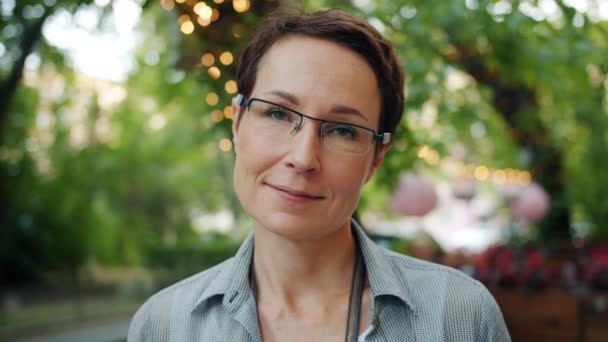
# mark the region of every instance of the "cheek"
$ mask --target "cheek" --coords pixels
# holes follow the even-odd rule
[[[251,146],[249,142],[241,136],[239,139],[239,146],[235,149],[236,153],[235,166],[235,184],[241,184],[246,181],[249,181],[249,178],[255,177],[256,169],[257,168],[256,161],[260,162],[256,155],[256,151],[255,146]]]
[[[272,165],[274,160],[271,149],[270,151],[267,146],[260,145],[259,140],[242,130],[237,139],[237,146],[235,146],[236,155],[234,171],[234,178],[235,188],[238,192],[254,185],[260,175]]]
[[[255,195],[256,197],[256,184],[259,173],[256,171],[255,158],[252,158],[250,151],[246,148],[238,147],[234,167],[234,171],[233,184],[235,193],[239,201],[246,212],[250,212],[253,208],[251,204],[256,203]]]
[[[357,163],[341,163],[341,167],[332,170],[332,184],[334,184],[334,189],[348,201],[358,201],[361,190],[365,182],[367,175],[368,175],[369,163],[361,162]]]

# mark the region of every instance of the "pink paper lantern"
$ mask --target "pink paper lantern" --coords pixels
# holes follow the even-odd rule
[[[511,203],[511,208],[514,216],[519,219],[532,222],[536,222],[545,216],[550,206],[550,199],[548,195],[542,187],[536,183],[532,183],[521,191],[521,192]]]
[[[391,208],[403,216],[415,216],[422,217],[436,207],[438,200],[438,196],[432,183],[425,179],[412,173],[407,173],[401,176],[399,184],[395,192],[391,202]]]

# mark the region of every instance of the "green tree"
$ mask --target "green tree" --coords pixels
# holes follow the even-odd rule
[[[452,134],[431,138],[429,143],[442,146],[439,151],[447,151],[455,141],[468,142],[468,148],[476,153],[480,161],[499,167],[511,166],[515,157],[518,167],[530,169],[534,179],[550,193],[552,204],[550,212],[539,225],[543,237],[549,239],[569,238],[573,207],[578,207],[580,216],[594,223],[598,236],[605,236],[605,222],[608,203],[597,200],[597,196],[608,189],[608,182],[596,171],[607,167],[605,158],[597,158],[606,148],[606,80],[607,65],[605,59],[608,39],[606,21],[593,17],[599,2],[587,1],[589,12],[580,12],[559,0],[550,8],[541,8],[538,1],[493,1],[487,0],[439,2],[410,0],[406,1],[308,1],[308,7],[335,6],[368,18],[370,22],[383,30],[394,43],[403,60],[408,82],[407,115],[414,115],[431,99],[439,110],[438,125],[444,130],[450,130],[444,126],[463,127]],[[468,128],[472,121],[484,121],[496,134],[501,128],[506,131],[520,151],[515,155],[503,154],[503,138],[471,139]],[[444,82],[449,72],[454,69],[464,72],[473,80],[464,94],[447,89]],[[401,163],[402,153],[393,153],[387,161],[389,165]],[[425,133],[414,132],[414,136],[425,142],[429,140]],[[392,184],[396,173],[391,173],[383,183]],[[486,150],[494,157],[481,153],[479,146],[489,146]],[[488,114],[500,117],[499,123]]]
[[[178,244],[179,240],[197,239],[191,225],[191,215],[194,209],[212,212],[227,206],[239,213],[231,188],[232,156],[219,150],[218,143],[230,136],[230,113],[227,107],[234,91],[225,83],[233,79],[238,37],[244,38],[261,13],[257,4],[240,14],[231,3],[217,6],[222,16],[211,25],[196,24],[196,32],[182,33],[179,28],[184,15],[195,19],[192,4],[183,3],[170,11],[157,6],[150,6],[145,11],[140,24],[144,37],[137,56],[137,68],[125,85],[96,85],[107,89],[82,89],[82,78],[63,62],[63,54],[47,44],[39,34],[37,52],[41,61],[35,77],[58,79],[63,85],[58,96],[48,100],[46,92],[51,91],[17,82],[13,93],[5,92],[10,105],[3,129],[7,134],[1,144],[1,196],[11,200],[1,209],[2,242],[0,256],[3,282],[50,279],[48,275],[66,274],[73,279],[83,264],[89,261],[105,263],[143,263],[149,246]],[[45,131],[52,137],[42,145],[37,125],[46,106],[52,123]],[[102,98],[117,91],[128,94],[117,107],[106,107]],[[200,63],[203,53],[211,53],[221,76],[217,76]],[[2,19],[20,23],[21,3]],[[82,122],[75,123],[65,119],[76,112],[84,113]],[[74,133],[79,133],[81,142],[74,143]],[[74,3],[83,8],[94,5]],[[273,2],[264,2],[262,6],[271,6]],[[232,52],[231,59],[226,56],[225,51]],[[51,5],[47,11],[58,10]],[[68,6],[67,2],[56,5]]]

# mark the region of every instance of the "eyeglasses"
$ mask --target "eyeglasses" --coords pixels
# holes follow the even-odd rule
[[[338,153],[355,154],[366,154],[374,143],[378,142],[384,145],[391,141],[391,133],[377,133],[372,129],[348,123],[320,119],[309,116],[283,106],[264,100],[256,98],[248,99],[240,93],[236,99],[237,105],[247,108],[247,125],[255,129],[261,139],[266,139],[270,142],[277,144],[288,142],[300,129],[304,118],[320,122],[320,137],[323,143],[328,149]]]

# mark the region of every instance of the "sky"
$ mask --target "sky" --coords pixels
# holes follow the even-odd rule
[[[73,17],[68,11],[60,11],[52,16],[44,27],[43,32],[46,39],[53,45],[65,51],[76,70],[85,74],[96,78],[118,82],[122,82],[126,80],[130,71],[134,68],[134,54],[138,41],[136,29],[141,15],[141,9],[136,0],[95,0],[94,5],[82,8]],[[588,5],[589,0],[562,0],[568,5],[597,19],[608,20],[608,0],[595,0],[598,5],[598,10],[591,10]],[[531,17],[538,19],[555,17],[559,10],[554,0],[539,0],[539,9],[532,6],[520,6],[520,10]],[[104,25],[98,26],[101,10],[104,6],[111,6],[111,13]],[[509,1],[499,1],[494,5],[492,10],[498,12],[509,10]],[[353,0],[357,6],[369,7],[373,0]],[[466,0],[466,5],[472,8],[476,6],[478,0]],[[33,66],[39,62],[34,55],[28,62]]]
[[[118,82],[126,81],[129,72],[134,66],[134,55],[137,44],[137,34],[135,29],[141,15],[141,7],[137,2],[130,0],[95,0],[94,5],[82,8],[74,16],[63,10],[51,16],[43,29],[43,34],[49,43],[67,52],[70,59],[77,71],[96,78]],[[111,13],[106,22],[98,26],[102,8],[109,5],[112,9]]]

